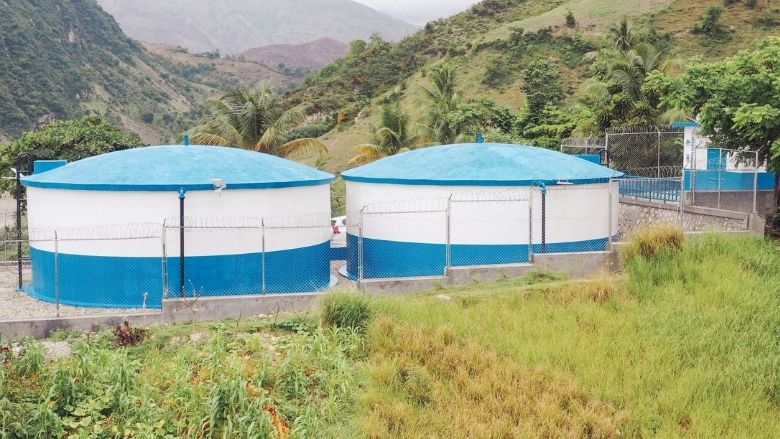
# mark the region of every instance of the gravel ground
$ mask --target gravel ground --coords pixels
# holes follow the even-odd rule
[[[338,283],[333,287],[342,290],[357,290],[357,283],[354,281],[343,276],[339,273],[339,269],[343,266],[346,265],[346,261],[331,261],[331,269],[332,275],[336,277]]]
[[[18,320],[32,318],[56,317],[56,305],[35,299],[22,292],[16,291],[17,274],[15,270],[4,267],[0,271],[0,320]],[[75,316],[139,313],[142,309],[117,309],[95,308],[84,308],[60,305],[60,316],[66,317]],[[25,280],[29,279],[29,273],[25,273]]]

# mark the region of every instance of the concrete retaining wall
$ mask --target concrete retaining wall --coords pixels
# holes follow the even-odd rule
[[[311,308],[322,293],[302,293],[259,296],[235,296],[188,299],[164,299],[162,310],[144,313],[76,317],[42,318],[0,322],[0,333],[5,337],[23,337],[46,338],[55,330],[95,331],[116,326],[126,321],[133,326],[149,326],[217,320],[228,318],[247,317],[304,310]]]

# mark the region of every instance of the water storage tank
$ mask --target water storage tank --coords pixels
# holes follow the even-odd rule
[[[274,156],[234,148],[178,145],[174,146],[153,146],[110,153],[82,160],[22,178],[27,191],[33,282],[26,287],[29,294],[40,299],[78,306],[120,307],[140,307],[146,294],[148,307],[160,306],[164,291],[180,294],[179,257],[179,230],[163,228],[179,224],[180,196],[184,197],[185,217],[190,228],[185,229],[185,295],[230,295],[313,291],[327,287],[330,281],[329,252],[330,183],[332,175]]]
[[[447,266],[462,266],[525,263],[534,252],[581,252],[606,250],[610,236],[616,235],[619,202],[617,185],[609,180],[622,174],[596,164],[552,150],[520,145],[496,144],[460,144],[425,148],[393,156],[344,172],[349,227],[347,272],[350,277],[381,278],[443,275]]]

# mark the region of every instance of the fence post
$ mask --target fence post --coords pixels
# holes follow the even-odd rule
[[[161,263],[162,267],[162,295],[164,299],[167,299],[169,294],[168,273],[167,248],[166,250],[167,240],[167,233],[166,220],[164,220],[162,226],[161,241],[162,259]]]
[[[58,234],[56,230],[54,232],[54,264],[55,290],[56,312],[56,317],[60,318],[60,283],[59,250],[59,245]]]
[[[185,204],[186,192],[183,188],[179,190],[179,213],[180,219],[179,223],[180,231],[179,229],[180,247],[179,263],[180,273],[180,289],[179,294],[181,298],[186,297],[185,286],[185,216]]]
[[[612,231],[613,213],[613,181],[614,180],[610,179],[608,189],[608,224],[607,228],[608,234],[608,238],[607,251],[612,251],[613,247],[613,235]]]
[[[364,239],[363,241],[364,212],[365,206],[360,212],[358,227],[358,234],[359,232],[358,241],[358,284],[359,288],[362,288],[362,283],[364,279]]]
[[[541,253],[547,254],[546,231],[546,187],[542,186],[540,190],[541,190],[542,203],[541,212],[542,217],[541,230]]]
[[[263,218],[261,221],[261,274],[262,290],[262,294],[267,294],[266,273],[266,231]]]
[[[753,214],[757,214],[757,197],[758,175],[758,153],[756,150],[755,155],[754,163],[753,184]]]
[[[656,166],[657,174],[657,178],[660,178],[660,165],[661,143],[661,133],[660,129],[656,126],[657,134],[657,168]]]
[[[723,162],[723,154],[724,150],[722,148],[718,148],[717,174],[717,208],[720,209],[721,207],[721,192],[722,188],[721,183],[722,178],[721,169],[723,165],[722,160]]]
[[[21,181],[21,161],[18,157],[15,164],[16,166],[16,173],[15,177],[16,181],[16,227],[17,249],[18,287],[20,291],[23,287],[22,238],[22,205],[23,207],[22,194],[23,191]]]
[[[683,226],[683,219],[686,195],[685,194],[685,170],[684,165],[681,171],[681,176],[679,200],[678,207],[678,219],[679,225],[682,230]],[[693,176],[693,169],[689,169],[689,175]],[[691,181],[691,190],[694,188]],[[695,161],[695,148],[693,155]]]
[[[445,261],[445,270],[444,275],[446,276],[451,265],[452,261],[451,246],[451,218],[452,198],[454,194],[451,193],[447,201],[446,212],[446,238]]]
[[[533,245],[533,190],[532,186],[529,190],[528,205],[528,219],[529,233],[528,238],[529,242],[528,247],[528,264],[533,263],[534,256]]]

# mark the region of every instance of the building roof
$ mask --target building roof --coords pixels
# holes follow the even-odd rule
[[[622,173],[561,152],[524,145],[494,144],[478,144],[474,143],[439,146],[419,149],[385,158],[342,173],[343,178],[348,181],[413,185],[492,186],[527,186],[536,184],[553,185],[560,183],[571,184],[584,184],[608,182],[610,178],[622,176]]]
[[[149,191],[214,190],[214,179],[222,179],[227,185],[227,189],[259,189],[293,187],[327,184],[334,180],[332,175],[295,162],[266,154],[230,147],[166,145],[138,148],[119,151],[83,159],[52,170],[22,178],[23,184],[29,187],[78,190],[123,191]]]

